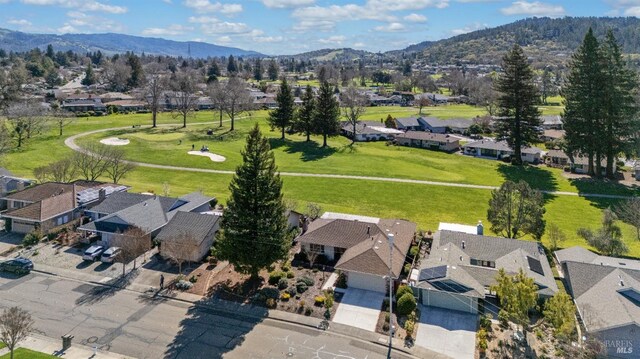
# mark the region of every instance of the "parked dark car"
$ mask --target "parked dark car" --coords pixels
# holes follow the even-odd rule
[[[29,274],[34,267],[32,261],[28,259],[21,257],[11,259],[0,263],[0,271],[8,272],[12,272],[18,274]]]

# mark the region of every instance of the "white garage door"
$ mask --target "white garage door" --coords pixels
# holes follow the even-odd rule
[[[24,234],[25,234],[29,233],[33,231],[35,227],[31,223],[27,223],[19,221],[13,220],[12,222],[11,231],[15,233]]]
[[[387,288],[387,281],[382,277],[367,274],[352,272],[348,272],[348,287],[353,288],[362,289],[379,292],[386,292]]]
[[[422,289],[422,304],[430,306],[449,309],[469,313],[477,314],[477,298],[469,297],[457,294],[444,292],[433,290],[426,290]]]

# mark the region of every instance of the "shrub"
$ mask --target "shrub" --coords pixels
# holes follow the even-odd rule
[[[280,300],[283,301],[288,301],[291,297],[291,295],[287,292],[285,292],[280,295]]]
[[[328,289],[325,293],[325,299],[324,304],[325,308],[329,309],[333,307],[334,303],[334,299],[333,292],[329,292]]]
[[[389,313],[385,313],[384,320],[385,323],[389,323],[390,321],[390,317]]]
[[[318,306],[323,306],[325,302],[325,297],[321,295],[317,295],[314,297],[315,305]]]
[[[382,329],[384,330],[382,331],[388,332],[390,328],[390,327],[389,323],[385,322],[383,325]]]
[[[412,337],[415,327],[415,322],[413,321],[407,320],[404,325],[404,328],[406,332],[408,337]]]
[[[268,282],[270,285],[277,285],[281,278],[282,278],[286,276],[284,272],[280,271],[274,271],[269,273],[269,277]]]
[[[403,268],[404,273],[408,275],[409,271],[410,273],[411,267],[411,263],[406,263]]]
[[[188,281],[183,280],[179,280],[175,285],[175,287],[179,290],[188,290],[192,288],[193,286],[193,284]]]
[[[272,308],[270,309],[276,308],[276,300],[272,298],[268,298],[265,303],[267,308]]]
[[[480,327],[488,331],[491,327],[491,316],[487,314],[486,314],[480,317]]]
[[[291,266],[288,262],[286,263],[281,266],[281,270],[285,272],[289,272],[291,270]]]
[[[389,307],[389,300],[390,299],[386,298],[384,300],[383,298],[382,306],[382,310],[384,311],[388,311]]]
[[[307,316],[309,316],[313,313],[313,309],[309,307],[308,306],[305,310],[304,314]]]
[[[542,340],[544,337],[544,335],[543,331],[539,328],[538,327],[535,331],[536,338],[539,340]]]
[[[292,297],[293,297],[297,294],[297,290],[295,286],[294,288],[293,286],[288,288],[284,291],[287,293]]]
[[[37,230],[35,230],[25,235],[22,242],[22,245],[26,247],[32,246],[38,243],[42,237],[42,233]]]
[[[278,288],[278,289],[283,290],[281,289],[286,289],[288,286],[288,280],[285,278],[280,278],[280,279],[277,284]]]
[[[308,287],[309,287],[313,286],[315,282],[314,279],[311,278],[307,276],[303,276],[297,279],[297,283],[303,283]]]
[[[338,277],[335,284],[338,288],[346,289],[347,287],[347,277],[345,273],[341,272],[338,275]]]
[[[409,253],[410,256],[413,257],[417,256],[419,252],[419,247],[417,246],[411,246]]]
[[[296,288],[297,292],[301,294],[305,292],[308,288],[308,287],[305,283],[301,282],[299,282],[296,284]]]
[[[406,293],[398,299],[397,304],[397,311],[399,315],[407,315],[415,310],[417,306],[416,300],[412,293]]]
[[[405,285],[400,285],[402,286],[399,286],[396,292],[396,298],[400,298],[405,295],[403,294],[409,293],[412,295],[413,295],[413,291],[409,286]]]
[[[279,297],[280,293],[278,289],[274,287],[265,287],[261,289],[261,295],[266,299],[276,299]]]
[[[291,279],[295,277],[295,274],[293,272],[289,271],[288,273],[287,271],[286,277],[289,279]]]
[[[192,275],[189,279],[189,283],[190,282],[195,284],[196,283],[198,279],[197,277]]]
[[[478,343],[477,342],[478,349],[482,352],[486,351],[488,347],[487,337],[487,333],[484,329],[480,329],[477,333]]]

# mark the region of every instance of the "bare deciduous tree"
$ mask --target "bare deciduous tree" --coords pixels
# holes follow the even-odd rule
[[[167,86],[166,82],[163,76],[160,72],[160,68],[157,66],[149,66],[146,71],[147,73],[146,85],[143,94],[143,99],[147,104],[152,115],[152,127],[157,127],[157,113],[162,108],[164,100],[163,98],[163,94]]]
[[[324,211],[323,210],[321,206],[315,203],[311,202],[307,204],[307,209],[305,215],[307,217],[312,220],[314,220],[320,217]]]
[[[9,104],[9,107],[5,110],[5,114],[10,125],[11,130],[10,131],[11,135],[16,142],[16,147],[20,148],[27,140],[38,134],[43,130],[46,123],[46,118],[44,115],[44,109],[39,103],[19,102]]]
[[[176,117],[182,117],[183,121],[183,128],[186,128],[187,122],[187,117],[193,113],[197,106],[198,98],[195,94],[196,90],[196,85],[192,75],[188,73],[178,73],[175,80],[173,82],[173,100],[175,101],[174,108],[174,113]]]
[[[631,225],[636,228],[637,234],[637,239],[640,239],[640,197],[633,197],[621,203],[615,208],[615,212],[622,221]]]
[[[114,245],[122,250],[116,259],[116,260],[123,264],[123,277],[125,274],[125,266],[133,260],[133,269],[136,270],[137,258],[148,251],[151,247],[151,236],[141,229],[137,227],[131,227],[123,232],[122,234],[115,237]]]
[[[52,116],[50,117],[50,121],[52,121],[59,130],[59,136],[62,136],[64,127],[74,122],[76,118],[73,114],[65,111],[59,110],[55,110],[57,111],[52,112]]]
[[[352,143],[355,143],[356,139],[356,130],[359,118],[366,112],[367,98],[362,94],[353,86],[349,86],[342,94],[341,99],[341,105],[343,114],[346,118],[348,123],[353,126],[353,132]]]
[[[190,244],[195,242],[192,234],[186,232],[182,232],[172,239],[162,241],[161,246],[161,250],[162,256],[177,265],[179,269],[179,274],[182,274],[182,267],[185,262],[190,262],[191,256],[194,250],[194,246]]]
[[[39,182],[42,183],[47,181],[62,182],[70,182],[76,178],[77,170],[74,162],[71,157],[67,157],[55,162],[34,169],[34,175]]]
[[[213,103],[215,108],[218,112],[219,116],[219,127],[222,127],[223,116],[225,109],[225,101],[227,96],[226,92],[225,85],[218,81],[215,81],[209,85],[208,91],[210,99]]]
[[[246,87],[246,83],[238,77],[233,77],[228,80],[224,86],[226,96],[223,105],[224,111],[228,116],[231,122],[231,126],[230,130],[234,131],[235,117],[244,112],[252,109],[253,101]]]
[[[415,104],[419,109],[419,114],[422,115],[422,111],[424,107],[431,106],[433,103],[431,99],[430,99],[425,95],[419,97]]]
[[[134,169],[135,169],[136,165],[130,162],[125,160],[125,154],[123,150],[113,148],[107,155],[107,161],[105,169],[106,174],[113,182],[115,184],[119,183],[122,178],[128,173]]]
[[[74,165],[80,175],[86,180],[94,181],[104,174],[109,164],[109,159],[111,152],[113,149],[109,147],[100,145],[90,145],[82,152],[77,152],[73,157]]]
[[[33,329],[34,322],[30,314],[26,311],[16,306],[4,310],[0,317],[0,341],[5,344],[10,351],[10,358],[13,359],[14,355],[14,351],[18,343],[26,339]]]

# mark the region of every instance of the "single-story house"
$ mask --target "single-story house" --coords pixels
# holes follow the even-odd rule
[[[570,163],[571,172],[581,174],[588,174],[589,164],[588,157],[580,155],[575,155]],[[601,174],[604,175],[606,174],[606,159],[601,159]],[[617,170],[617,166],[615,162],[613,164],[613,171],[616,172]],[[594,167],[595,165],[595,159],[594,161]]]
[[[541,116],[540,119],[542,123],[542,128],[545,130],[562,130],[563,128],[563,124],[561,116],[557,115],[548,115],[546,116]]]
[[[160,231],[155,239],[160,242],[160,254],[166,258],[178,258],[185,261],[192,262],[198,262],[208,255],[214,242],[216,232],[219,230],[220,216],[190,212],[177,212]]]
[[[552,167],[564,167],[569,165],[570,160],[568,156],[564,151],[560,150],[549,150],[545,155],[545,163]]]
[[[109,209],[104,209],[113,203],[102,204],[91,209],[92,218],[97,214],[99,218],[81,226],[77,229],[86,233],[95,233],[100,235],[100,243],[109,246],[113,243],[115,237],[120,235],[128,229],[136,227],[141,229],[154,238],[167,223],[179,212],[194,212],[199,213],[211,210],[210,203],[214,198],[206,196],[199,192],[194,192],[178,198],[164,197],[152,195],[142,201],[102,217]],[[130,202],[136,202],[139,198],[132,198]],[[114,203],[113,208],[118,207]]]
[[[396,143],[399,145],[408,146],[451,152],[457,151],[460,147],[458,139],[454,138],[449,135],[434,133],[415,131],[408,131],[408,132],[401,134],[395,136]]]
[[[406,118],[399,118],[395,119],[397,129],[405,131],[424,131],[425,129],[424,125],[420,122],[418,117],[410,117]]]
[[[565,135],[565,131],[563,130],[549,129],[551,130],[544,130],[543,134],[540,137],[541,141],[545,142],[549,142],[556,141],[563,139]]]
[[[7,226],[11,232],[25,234],[38,228],[45,233],[56,227],[70,222],[80,217],[85,207],[100,200],[98,193],[106,193],[105,189],[110,188],[110,192],[127,190],[126,186],[117,186],[95,182],[85,181],[77,181],[72,183],[63,183],[51,182],[33,186],[18,192],[7,195],[3,199],[7,204],[9,210],[1,215],[7,220]]]
[[[465,144],[466,145],[462,146],[464,154],[484,158],[497,159],[499,160],[507,158],[513,155],[513,151],[508,144],[504,141],[481,140]],[[529,163],[536,164],[541,161],[542,150],[534,147],[524,147],[522,149],[521,156],[523,161]]]
[[[479,305],[488,298],[496,299],[490,288],[495,283],[499,269],[504,269],[507,274],[513,275],[522,269],[526,275],[534,280],[540,297],[545,298],[553,296],[558,290],[554,277],[542,246],[538,242],[495,237],[444,230],[435,232],[430,254],[421,263],[417,280],[410,282],[421,304],[430,306],[477,314]]]
[[[396,129],[385,127],[382,123],[375,121],[359,121],[356,126],[355,141],[359,142],[366,141],[391,140],[393,139],[395,135],[404,133],[403,131]],[[341,132],[345,137],[352,138],[354,137],[353,129],[353,125],[347,122],[342,122],[341,127]]]
[[[116,100],[108,102],[104,104],[107,107],[111,106],[116,107],[119,112],[134,111],[141,111],[146,109],[147,105],[146,103],[138,100],[128,99],[130,100]]]
[[[412,222],[396,219],[382,219],[370,217],[347,215],[327,212],[320,218],[310,223],[306,232],[296,239],[306,253],[312,253],[326,256],[329,262],[335,263],[334,267],[347,274],[347,285],[352,288],[364,289],[379,292],[386,292],[388,283],[387,279],[390,269],[389,261],[390,247],[387,234],[394,234],[391,270],[394,277],[398,278],[403,268],[406,255],[414,238],[417,225]]]
[[[463,133],[469,129],[473,123],[473,120],[469,119],[464,119],[460,118],[450,119],[445,120],[433,117],[421,117],[419,122],[423,123],[424,129],[426,131],[434,133],[447,133],[451,132],[458,133]]]
[[[101,111],[103,112],[106,111],[106,106],[102,102],[101,98],[87,98],[89,99],[75,100],[65,100],[61,107],[65,110],[73,112]]]
[[[564,279],[568,292],[572,297],[588,336],[594,337],[604,344],[607,356],[614,358],[636,358],[640,341],[640,261],[601,256],[580,247],[572,247],[553,253],[560,264],[560,272]]]

